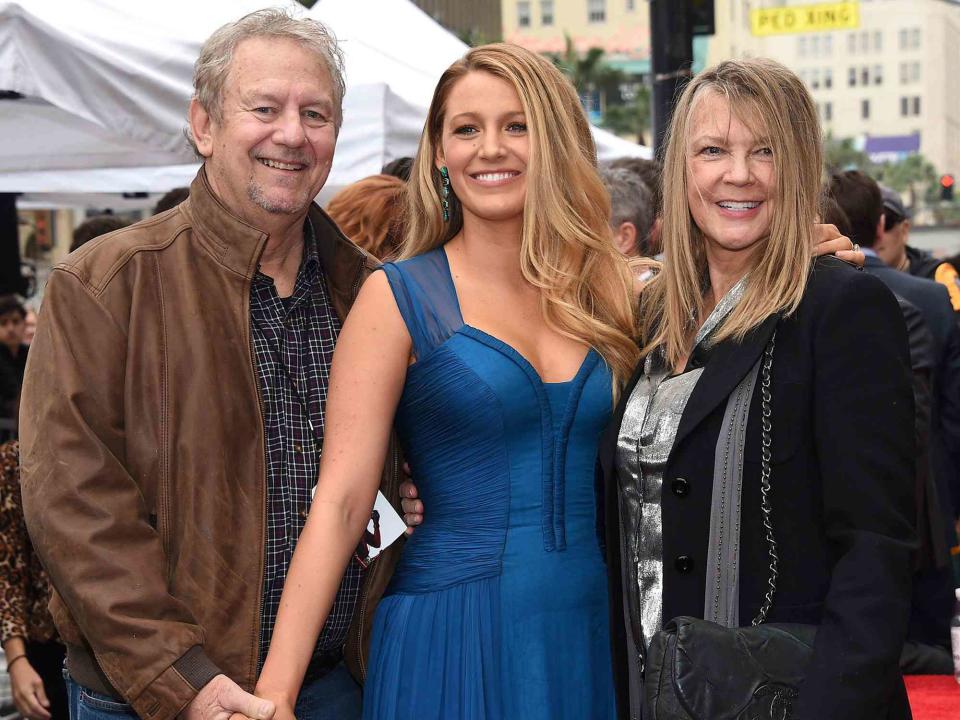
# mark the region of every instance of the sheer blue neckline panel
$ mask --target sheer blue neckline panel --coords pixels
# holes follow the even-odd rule
[[[464,321],[446,252],[442,246],[421,255],[401,261],[405,270],[401,272],[395,262],[383,263],[382,268],[388,276],[398,307],[410,333],[416,361],[424,359],[456,332],[462,331],[509,356],[539,385],[559,385],[576,384],[584,374],[588,375],[599,359],[598,353],[592,348],[588,350],[575,376],[569,380],[546,383],[525,356],[508,343]]]
[[[385,263],[381,266],[387,276],[400,312],[405,322],[411,338],[414,354],[418,362],[426,359],[434,349],[440,346],[464,324],[445,253],[442,247],[421,255],[402,261],[403,271],[395,262]]]

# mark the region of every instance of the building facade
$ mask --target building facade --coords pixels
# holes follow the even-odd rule
[[[839,30],[758,36],[751,27],[751,10],[812,4],[803,0],[716,0],[716,33],[709,43],[708,64],[735,57],[771,57],[787,65],[804,79],[817,102],[824,130],[837,138],[855,138],[876,161],[894,160],[918,149],[941,173],[960,174],[960,94],[954,74],[960,71],[960,4],[943,0],[862,0],[858,3],[859,19],[857,26]]]
[[[501,0],[412,0],[415,4],[446,28],[465,40],[475,43],[495,42],[501,39]]]
[[[649,4],[647,0],[501,0],[501,9],[504,40],[518,44],[540,53],[560,53],[564,51],[567,35],[573,40],[574,46],[581,53],[595,47],[603,49],[608,57],[623,69],[641,74],[649,69],[650,42],[649,23]],[[630,63],[639,63],[632,68]]]

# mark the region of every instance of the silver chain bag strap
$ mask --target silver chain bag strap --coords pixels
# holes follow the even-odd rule
[[[761,427],[761,510],[769,560],[768,587],[761,608],[749,627],[727,627],[716,622],[686,616],[674,618],[653,638],[648,651],[644,679],[644,720],[790,720],[796,717],[796,703],[807,665],[812,657],[816,626],[765,622],[773,606],[779,574],[779,560],[773,524],[771,494],[772,456],[772,395],[771,376],[776,334],[775,330],[760,359]],[[739,537],[728,538],[728,542],[739,543]],[[742,454],[743,445],[735,449]]]

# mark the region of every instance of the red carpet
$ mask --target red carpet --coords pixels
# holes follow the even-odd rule
[[[960,720],[960,686],[952,676],[920,675],[916,676],[904,676],[914,720]]]

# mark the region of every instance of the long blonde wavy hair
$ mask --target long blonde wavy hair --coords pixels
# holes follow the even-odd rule
[[[474,48],[447,69],[440,78],[431,103],[408,188],[407,229],[400,257],[411,257],[439,247],[460,231],[464,222],[459,202],[451,195],[451,220],[444,223],[440,198],[440,175],[435,163],[441,143],[446,101],[454,84],[470,72],[486,72],[506,81],[515,88],[525,113],[530,144],[521,246],[521,270],[524,278],[541,291],[541,308],[548,325],[563,335],[597,349],[610,368],[618,385],[627,381],[639,357],[629,269],[609,238],[610,201],[596,170],[596,152],[589,126],[573,86],[553,65],[539,55],[515,45],[500,43]]]
[[[696,108],[706,93],[715,93],[726,99],[732,112],[772,149],[776,180],[775,203],[769,233],[752,266],[743,299],[712,336],[715,343],[731,337],[739,341],[773,313],[792,314],[801,301],[808,278],[823,173],[822,138],[815,104],[801,80],[783,65],[768,59],[742,59],[723,62],[697,75],[684,89],[674,111],[664,157],[662,237],[666,256],[661,273],[642,291],[640,306],[643,355],[662,345],[669,367],[675,367],[689,352],[696,325],[691,318],[703,319],[704,297],[709,281],[703,233],[695,223],[687,200],[690,142]]]

